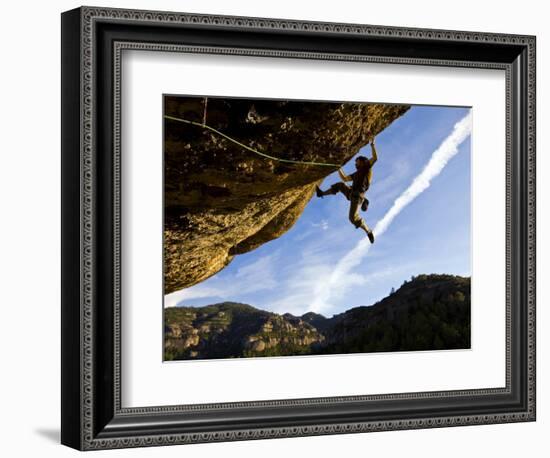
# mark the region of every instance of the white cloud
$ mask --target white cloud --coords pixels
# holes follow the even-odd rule
[[[455,125],[453,130],[432,155],[429,161],[420,174],[415,178],[411,184],[395,201],[390,209],[376,225],[373,231],[378,239],[384,233],[398,214],[420,194],[430,186],[431,180],[440,173],[452,157],[458,153],[458,147],[471,133],[471,112]],[[337,263],[328,278],[321,278],[314,289],[315,293],[311,307],[312,310],[320,312],[331,308],[330,300],[333,295],[340,295],[348,289],[350,272],[363,260],[370,248],[370,243],[365,237]]]
[[[287,279],[284,286],[284,296],[274,300],[270,298],[268,302],[258,305],[262,308],[279,313],[291,313],[295,315],[301,315],[310,311],[322,313],[332,312],[339,307],[335,304],[329,304],[321,309],[312,306],[312,297],[320,293],[326,279],[330,277],[332,264],[316,259],[310,259],[308,264],[304,263],[292,271],[292,276]],[[390,267],[365,275],[354,272],[348,273],[337,287],[338,291],[347,290],[357,286],[364,287],[377,282],[385,278],[390,277],[407,267],[401,265],[397,267]],[[342,297],[337,293],[331,297]],[[348,304],[349,309],[356,304]]]
[[[411,202],[421,193],[429,187],[432,179],[436,177],[448,163],[450,159],[458,153],[458,146],[471,134],[471,112],[455,125],[452,133],[447,137],[433,154],[428,163],[419,175],[414,179],[412,183],[395,201],[393,205],[383,218],[377,224],[374,232],[378,235],[383,234],[397,215],[401,212],[403,208]]]
[[[299,232],[294,235],[293,240],[297,242],[305,240],[313,236],[318,236],[320,228],[324,231],[328,230],[329,226],[328,220],[323,219],[317,223],[310,223],[310,227]]]
[[[198,285],[197,287],[193,287],[173,292],[164,296],[164,306],[165,308],[177,306],[180,302],[187,300],[203,298],[210,297],[220,297],[222,291],[218,288],[213,287],[209,287],[202,285]]]
[[[326,230],[329,228],[329,224],[327,220],[323,219],[318,223],[311,223],[311,225],[315,228],[321,228],[322,230]]]
[[[244,292],[252,292],[265,289],[273,289],[276,285],[275,273],[273,269],[273,263],[278,255],[278,253],[273,253],[259,258],[255,261],[238,269],[235,274],[235,278],[239,283],[239,291]]]
[[[258,307],[278,313],[286,313],[301,314],[308,310],[312,294],[312,290],[320,277],[325,277],[330,274],[330,265],[325,252],[318,255],[311,252],[306,255],[304,254],[300,260],[292,264],[287,265],[278,272],[281,279],[281,286],[277,292],[277,295],[271,295],[258,303]]]
[[[266,290],[273,290],[277,285],[273,263],[278,256],[278,252],[259,258],[255,261],[238,269],[235,274],[228,277],[214,277],[191,287],[184,289],[165,295],[164,300],[165,307],[174,307],[185,301],[197,299],[211,298],[221,300],[228,299],[237,295],[251,293]]]

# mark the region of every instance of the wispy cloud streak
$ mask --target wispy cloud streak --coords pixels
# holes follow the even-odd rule
[[[165,308],[184,305],[185,301],[208,298],[219,299],[230,298],[237,295],[254,293],[260,291],[273,290],[278,285],[275,279],[274,262],[278,256],[278,252],[273,254],[261,257],[252,263],[240,268],[228,278],[213,277],[207,281],[207,283],[198,284],[192,287],[173,292],[164,296],[164,304]]]
[[[432,181],[458,152],[458,147],[471,133],[471,126],[472,122],[471,113],[455,124],[453,131],[440,145],[434,152],[429,161],[419,175],[413,179],[411,184],[394,202],[392,206],[376,225],[373,230],[377,238],[384,234],[397,215],[419,195],[429,187]],[[350,287],[349,277],[355,267],[359,265],[370,249],[370,243],[365,237],[342,258],[338,262],[328,278],[324,278],[319,281],[314,291],[314,299],[311,305],[312,311],[323,312],[331,307],[330,301],[332,296],[341,294]]]

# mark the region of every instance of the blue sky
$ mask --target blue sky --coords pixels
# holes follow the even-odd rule
[[[320,199],[314,196],[295,225],[281,237],[265,244],[252,252],[237,256],[227,267],[206,281],[166,297],[166,305],[200,306],[225,301],[246,303],[261,309],[282,313],[288,312],[299,315],[309,311],[316,311],[328,317],[356,306],[372,304],[388,295],[392,287],[397,289],[403,282],[418,274],[441,273],[469,276],[471,271],[470,256],[470,137],[465,138],[439,173],[434,176],[426,189],[418,190],[408,205],[394,204],[412,184],[431,159],[434,152],[453,132],[454,126],[470,112],[469,108],[415,106],[376,137],[378,160],[373,169],[373,178],[367,196],[370,201],[369,210],[361,215],[371,228],[386,226],[371,247],[361,229],[355,229],[348,219],[349,202],[340,194]],[[340,179],[336,172],[324,179],[322,190]],[[393,206],[396,212],[389,225],[380,222]],[[347,174],[354,171],[354,158],[342,167]],[[370,145],[358,153],[371,157]]]

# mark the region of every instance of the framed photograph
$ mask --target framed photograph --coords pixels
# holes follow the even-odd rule
[[[513,422],[535,421],[535,37],[484,33],[82,7],[62,14],[62,444],[84,450]]]

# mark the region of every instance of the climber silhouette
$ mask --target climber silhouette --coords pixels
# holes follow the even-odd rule
[[[334,183],[328,190],[322,191],[317,185],[316,190],[316,195],[321,198],[326,195],[334,195],[340,192],[350,201],[349,216],[350,222],[357,228],[361,227],[366,233],[371,243],[374,243],[374,235],[372,231],[360,216],[358,211],[360,206],[363,211],[367,210],[369,202],[365,195],[365,193],[369,188],[372,177],[372,168],[377,159],[377,153],[373,139],[370,143],[372,154],[372,158],[368,158],[364,156],[358,156],[355,161],[356,171],[349,176],[344,173],[342,169],[338,169],[338,173],[343,182]],[[352,181],[351,187],[344,183]]]

